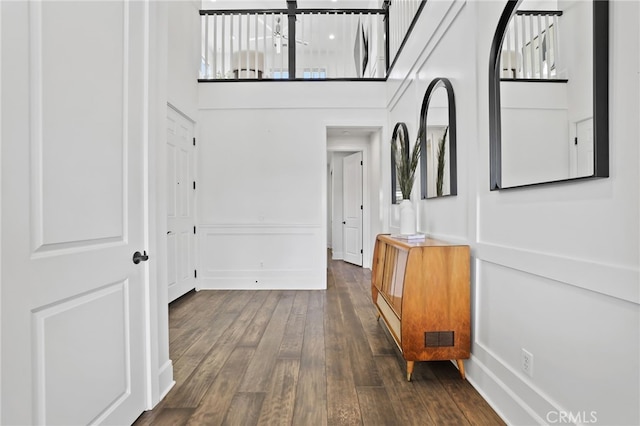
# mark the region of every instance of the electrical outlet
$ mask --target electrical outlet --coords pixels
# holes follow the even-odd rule
[[[531,377],[533,377],[533,355],[529,352],[523,348],[522,347],[521,362],[521,366],[524,373]]]

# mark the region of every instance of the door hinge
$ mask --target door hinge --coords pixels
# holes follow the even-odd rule
[[[193,146],[196,146],[196,139],[197,138],[193,137]]]
[[[363,254],[363,249],[362,250],[361,248],[360,253]]]
[[[577,145],[578,143],[578,137],[575,137],[574,140],[574,145]]]
[[[361,210],[363,210],[363,205],[360,206]]]
[[[363,166],[363,161],[360,162],[361,166]]]
[[[197,182],[193,181],[193,188],[195,191],[196,187],[196,183]]]
[[[197,270],[194,270],[194,278],[197,278]]]
[[[193,233],[196,234],[196,226],[194,226],[193,229]]]

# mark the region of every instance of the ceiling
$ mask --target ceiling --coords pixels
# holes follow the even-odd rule
[[[327,138],[343,138],[347,137],[352,138],[361,138],[368,137],[381,129],[378,127],[355,127],[341,126],[339,127],[327,127]]]

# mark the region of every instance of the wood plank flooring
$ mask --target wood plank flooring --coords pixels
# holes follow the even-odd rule
[[[382,322],[377,322],[370,292],[370,271],[339,261],[329,260],[327,291],[212,291],[190,292],[169,306],[170,334],[170,356],[173,361],[176,385],[154,410],[145,412],[134,425],[437,425],[500,425],[504,423],[468,382],[460,378],[454,365],[449,361],[416,363],[411,383],[405,380],[405,363]]]

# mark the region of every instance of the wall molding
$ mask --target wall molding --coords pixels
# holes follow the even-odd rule
[[[299,290],[326,289],[326,262],[309,263],[308,259],[314,256],[305,256],[298,258],[294,256],[283,256],[277,251],[293,246],[312,251],[322,249],[322,255],[326,258],[326,242],[323,237],[324,226],[316,224],[286,224],[249,223],[245,224],[208,224],[199,226],[199,262],[197,284],[197,290],[253,290],[268,289]],[[226,264],[224,259],[219,259],[208,247],[210,239],[215,239],[216,243],[223,244],[229,250],[243,250],[243,256],[236,256],[233,265]],[[252,240],[250,246],[246,243],[248,239]],[[260,238],[267,235],[268,239]]]
[[[640,288],[637,284],[640,280],[640,272],[636,269],[618,265],[613,265],[601,263],[591,260],[572,258],[565,256],[536,252],[519,248],[479,242],[472,245],[472,253],[478,260],[491,263],[549,279],[562,283],[636,304],[640,304]]]
[[[441,1],[434,3],[438,6],[445,8],[437,14],[424,9],[420,16],[416,27],[420,28],[433,28],[433,31],[427,36],[421,38],[422,40],[427,39],[426,42],[418,42],[422,47],[421,51],[415,52],[410,48],[404,49],[403,54],[407,57],[414,57],[415,60],[402,66],[400,59],[398,62],[398,69],[407,70],[403,73],[399,72],[392,72],[388,77],[388,81],[394,81],[398,82],[396,87],[388,97],[387,107],[391,112],[403,96],[410,85],[413,76],[422,69],[440,41],[455,21],[460,12],[466,4],[466,0],[461,1],[449,0],[447,2]],[[426,8],[435,4],[428,2]],[[415,37],[417,30],[412,33],[415,42]]]
[[[198,111],[218,111],[245,110],[249,111],[254,110],[258,111],[263,110],[272,111],[275,109],[283,111],[313,110],[322,110],[335,111],[336,109],[341,110],[383,110],[383,107],[375,106],[344,105],[328,106],[321,106],[317,107],[313,106],[302,106],[294,106],[278,107],[276,108],[268,106],[252,106],[248,107],[244,106],[229,106],[207,107],[200,107]]]
[[[198,227],[203,233],[206,232],[221,235],[250,234],[258,233],[261,234],[301,234],[310,233],[312,229],[319,229],[323,226],[319,224],[295,224],[273,223],[229,223],[225,224],[209,224],[199,225]]]
[[[194,124],[196,124],[196,120],[192,118],[186,113],[181,110],[181,109],[170,102],[167,102],[167,106],[181,116],[187,120]]]
[[[332,259],[335,260],[342,260],[344,259],[344,255],[342,251],[332,251]]]

